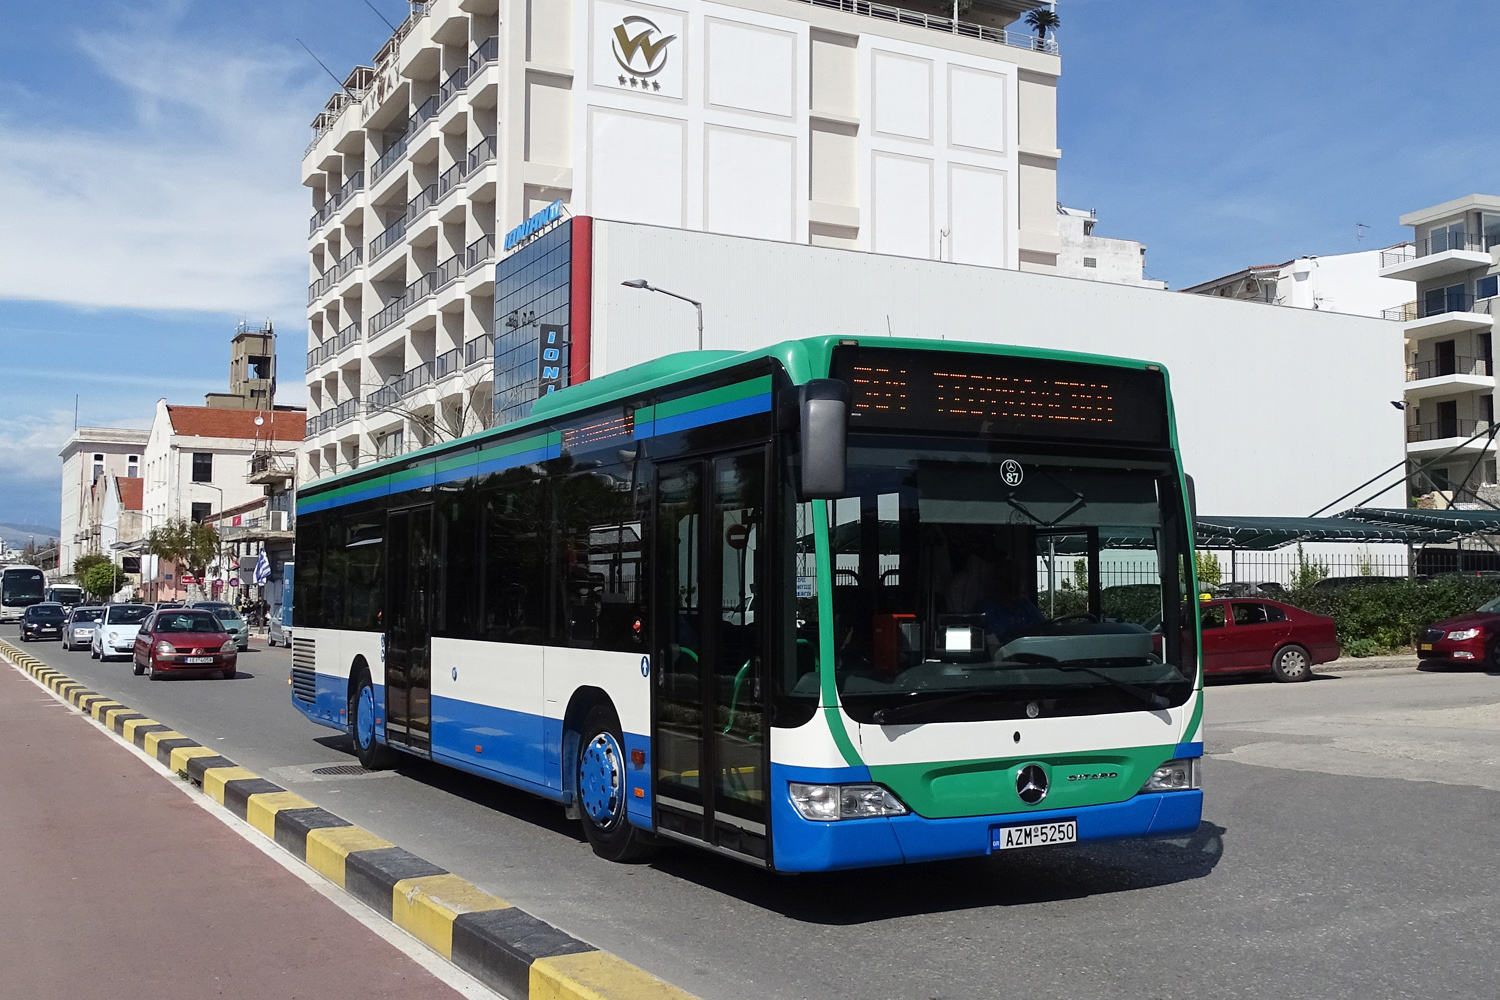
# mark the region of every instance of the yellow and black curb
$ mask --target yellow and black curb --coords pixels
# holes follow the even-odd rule
[[[326,878],[492,989],[513,1000],[693,1000],[691,995],[534,917],[453,874],[354,825],[267,780],[176,731],[82,685],[2,639],[0,654],[97,722],[196,785],[217,802]]]

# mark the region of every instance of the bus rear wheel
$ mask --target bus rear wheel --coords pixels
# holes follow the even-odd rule
[[[376,706],[373,685],[368,670],[362,670],[351,695],[347,713],[349,732],[359,762],[366,770],[380,770],[389,768],[396,763],[395,752],[380,744],[375,736]]]
[[[653,850],[644,833],[629,823],[626,816],[627,766],[619,724],[614,712],[608,706],[598,705],[589,711],[582,729],[575,772],[580,818],[586,838],[597,855],[609,861],[628,863],[644,860]]]

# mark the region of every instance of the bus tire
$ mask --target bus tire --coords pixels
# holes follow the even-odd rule
[[[613,862],[630,863],[643,860],[652,850],[643,832],[630,824],[626,816],[627,766],[620,727],[614,711],[606,705],[596,705],[587,713],[578,745],[578,756],[574,764],[580,819],[586,838],[597,856]]]
[[[1293,644],[1278,650],[1272,662],[1272,674],[1278,682],[1300,682],[1309,680],[1312,673],[1312,662],[1308,651],[1301,646]]]
[[[351,694],[348,709],[348,731],[360,764],[367,770],[381,770],[391,768],[396,762],[396,753],[380,743],[375,736],[376,708],[372,681],[368,670],[362,668]]]

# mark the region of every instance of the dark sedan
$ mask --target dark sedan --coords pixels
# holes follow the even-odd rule
[[[1423,630],[1419,638],[1417,654],[1420,664],[1483,665],[1493,669],[1500,669],[1500,597],[1481,605],[1473,613],[1434,623]]]
[[[64,625],[67,619],[67,609],[60,603],[45,602],[32,605],[26,608],[22,616],[20,637],[23,642],[47,639],[61,639]]]

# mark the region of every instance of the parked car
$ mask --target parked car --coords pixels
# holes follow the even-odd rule
[[[283,608],[281,604],[275,604],[271,610],[267,641],[268,645],[273,646],[281,645],[288,649],[292,648],[293,636],[293,627],[289,624],[283,624]]]
[[[156,680],[170,673],[217,673],[225,679],[231,679],[236,673],[237,653],[236,642],[213,613],[204,609],[182,608],[156,611],[145,620],[133,642],[133,672]]]
[[[1274,598],[1284,593],[1284,588],[1280,583],[1267,581],[1238,581],[1228,583],[1213,585],[1209,588],[1214,597],[1269,597]]]
[[[1417,653],[1420,664],[1485,665],[1493,669],[1500,669],[1500,597],[1479,606],[1473,613],[1434,623],[1423,630],[1419,637]]]
[[[47,639],[60,639],[67,619],[67,612],[62,604],[54,602],[44,602],[31,605],[25,608],[21,619],[20,638],[23,642]]]
[[[218,618],[225,628],[234,638],[239,651],[247,651],[249,643],[249,629],[248,625],[233,605],[223,602],[200,601],[188,603],[187,608],[208,610]]]
[[[90,645],[98,624],[105,616],[105,608],[101,606],[79,605],[72,608],[65,624],[62,636],[62,645],[65,650],[72,651]]]
[[[1337,659],[1341,652],[1332,618],[1313,614],[1279,602],[1261,599],[1215,599],[1200,602],[1199,608],[1203,645],[1202,651],[1205,675],[1268,670],[1279,681],[1302,681],[1310,678],[1313,666]]]
[[[105,661],[118,656],[129,656],[133,648],[134,640],[142,622],[153,612],[149,605],[137,604],[115,604],[106,606],[104,617],[96,628],[90,645],[91,657]]]
[[[157,602],[148,606],[155,610],[180,608],[185,607],[185,602],[172,600]]]
[[[1404,578],[1396,578],[1378,575],[1360,575],[1352,576],[1326,577],[1313,584],[1313,589],[1324,590],[1346,589],[1399,582],[1404,582]]]

